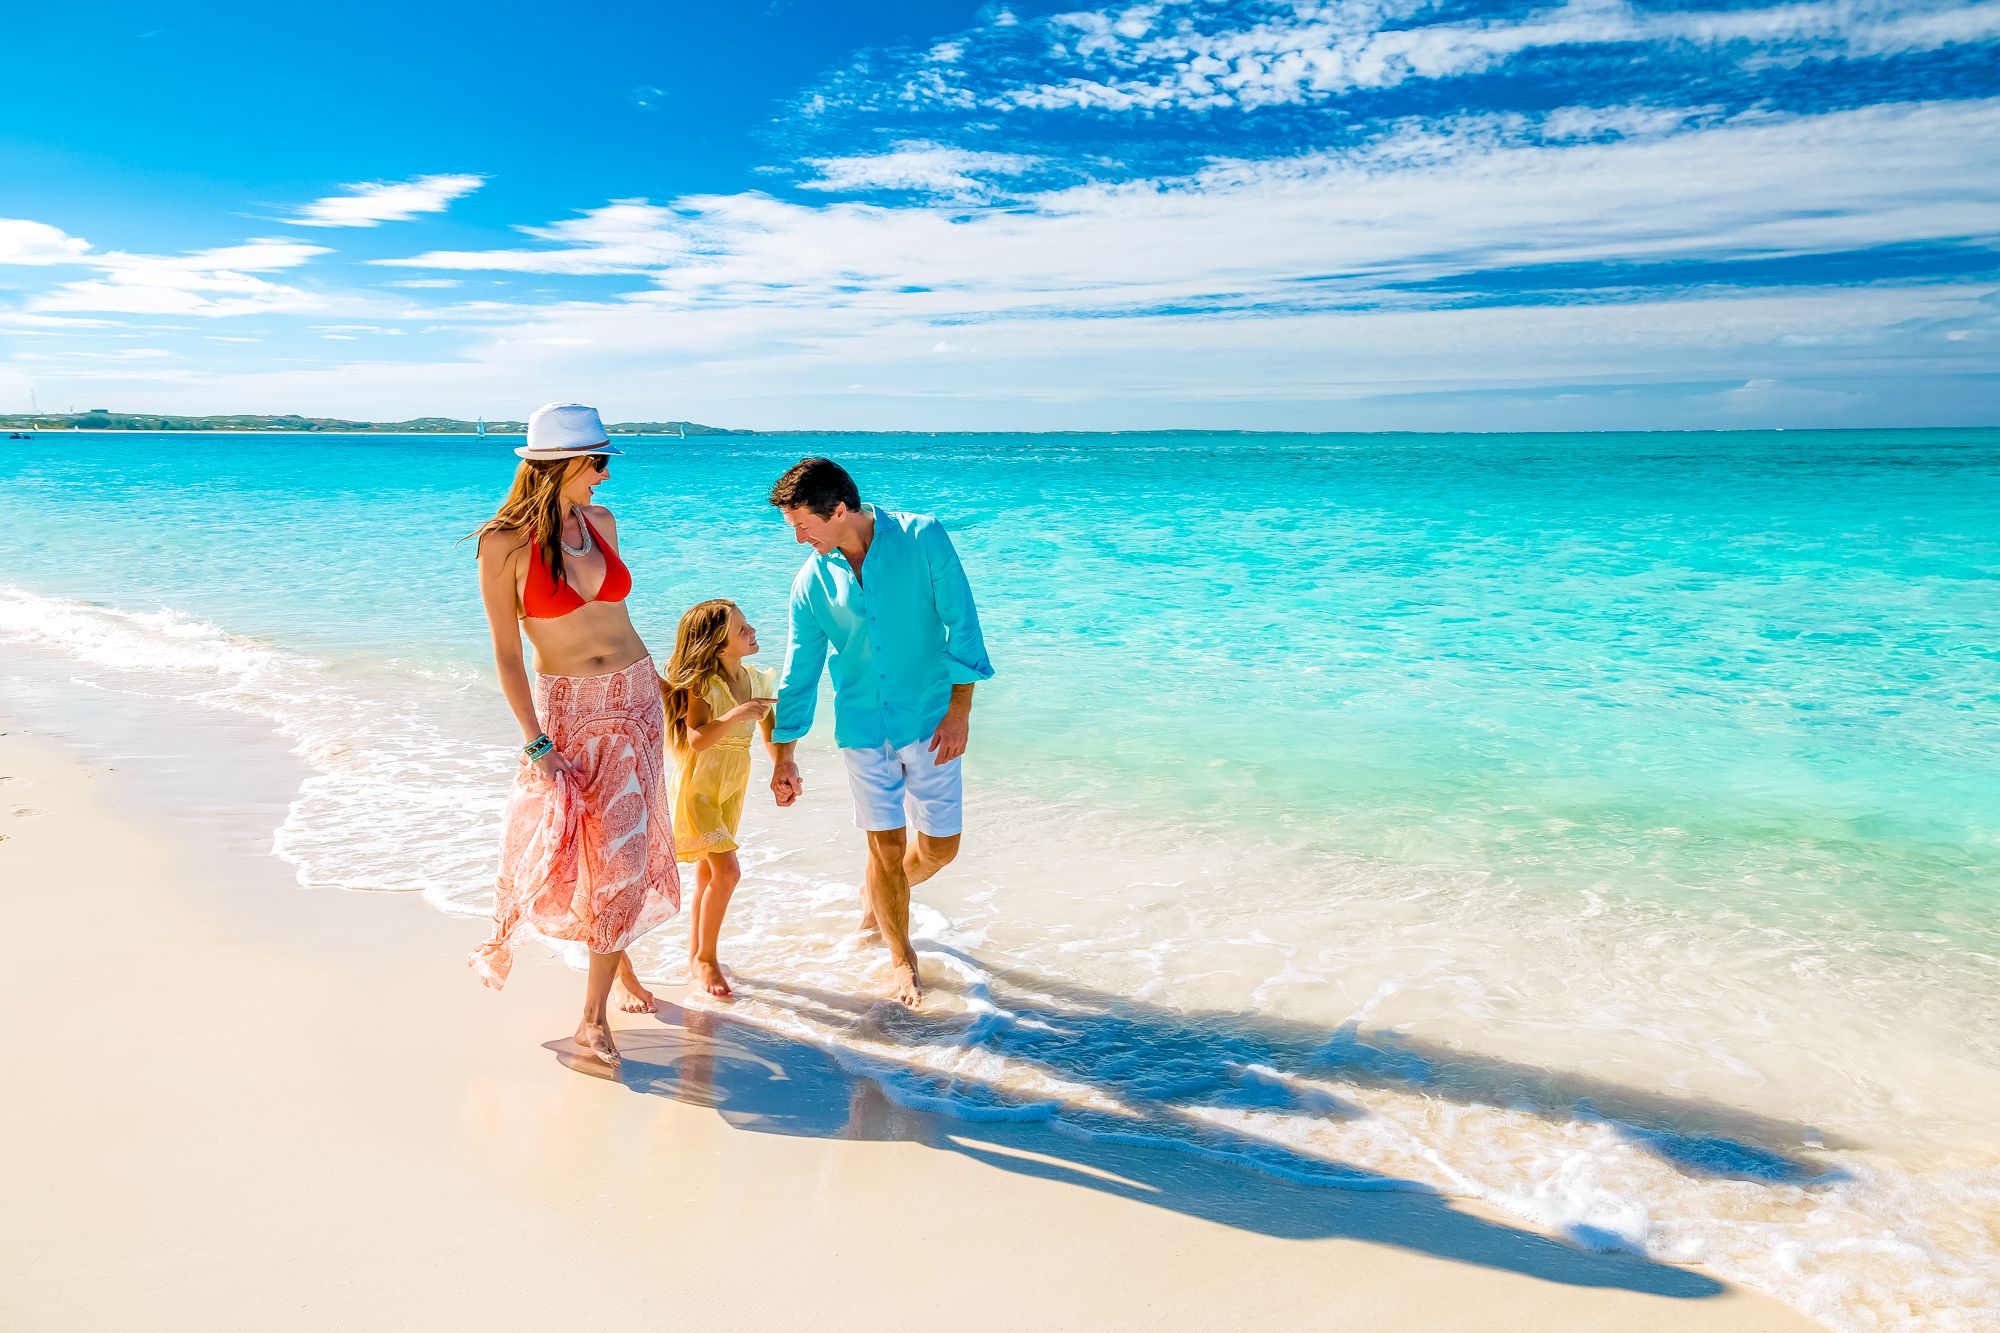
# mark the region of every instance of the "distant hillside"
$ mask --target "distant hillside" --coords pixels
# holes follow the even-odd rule
[[[42,429],[57,430],[258,431],[409,434],[428,433],[473,433],[477,424],[471,421],[430,417],[393,422],[375,422],[290,415],[242,415],[184,416],[92,410],[72,414],[0,415],[0,430]],[[675,435],[684,429],[688,436],[751,434],[692,422],[615,422],[606,428],[613,435]],[[525,423],[518,421],[486,421],[487,434],[519,435],[525,432]]]

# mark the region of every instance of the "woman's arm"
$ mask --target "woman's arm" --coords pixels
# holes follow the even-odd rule
[[[493,644],[495,662],[503,693],[521,729],[524,745],[534,741],[544,733],[536,714],[522,650],[515,573],[517,562],[528,542],[520,533],[495,533],[480,542],[478,561],[481,598]],[[573,762],[551,748],[533,763],[547,779],[560,770],[578,776]]]
[[[515,574],[516,558],[527,543],[518,532],[488,533],[479,543],[478,558],[480,592],[492,642],[495,662],[503,693],[521,729],[524,743],[533,742],[543,731],[536,716],[522,648]]]

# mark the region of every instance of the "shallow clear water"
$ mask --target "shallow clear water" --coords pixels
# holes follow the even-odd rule
[[[1829,1321],[1986,1318],[1994,1310],[2000,1034],[2000,431],[1554,436],[783,437],[634,442],[600,496],[617,511],[641,635],[664,651],[680,608],[710,595],[735,596],[781,656],[783,595],[800,553],[761,496],[776,472],[805,452],[842,458],[874,500],[943,516],[973,577],[999,676],[977,695],[968,855],[920,897],[941,999],[927,1018],[841,1007],[869,987],[872,958],[843,940],[859,862],[827,736],[815,736],[809,810],[752,814],[749,883],[729,923],[748,1014],[827,1045],[906,1098],[971,1114],[1052,1116],[1080,1132],[1133,1132],[1345,1184],[1414,1182],[1476,1194],[1579,1237],[1702,1262],[1785,1295]],[[511,726],[492,686],[464,532],[490,512],[514,461],[503,444],[462,439],[67,435],[0,447],[0,635],[109,686],[267,715],[315,769],[278,838],[308,884],[425,891],[443,906],[482,911]]]

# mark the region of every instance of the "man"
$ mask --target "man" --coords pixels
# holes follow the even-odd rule
[[[848,771],[857,817],[868,843],[862,928],[881,932],[895,969],[895,999],[914,1009],[923,1001],[916,956],[909,937],[909,890],[947,865],[957,854],[962,830],[962,756],[966,749],[974,683],[992,676],[967,578],[944,528],[933,517],[889,511],[862,502],[850,474],[829,459],[808,458],[789,469],[769,494],[800,542],[813,548],[794,580],[790,602],[790,639],[774,712],[772,792],[779,806],[791,806],[804,789],[793,750],[813,724],[820,673],[829,662],[835,689],[835,737]],[[906,813],[918,833],[913,847],[906,840]]]

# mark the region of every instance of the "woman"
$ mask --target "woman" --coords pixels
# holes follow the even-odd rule
[[[480,586],[501,683],[525,741],[505,815],[493,934],[470,958],[482,980],[498,989],[511,966],[511,938],[523,925],[548,938],[584,942],[591,954],[577,1043],[606,1064],[618,1062],[606,1008],[614,979],[622,984],[627,1011],[650,1010],[654,998],[640,986],[624,951],[631,942],[678,911],[680,891],[663,759],[664,717],[655,667],[624,606],[632,580],[618,553],[615,520],[591,499],[618,450],[610,445],[596,409],[578,404],[548,404],[532,414],[512,487],[496,515],[477,530]],[[522,632],[535,650],[532,684],[522,658]]]

